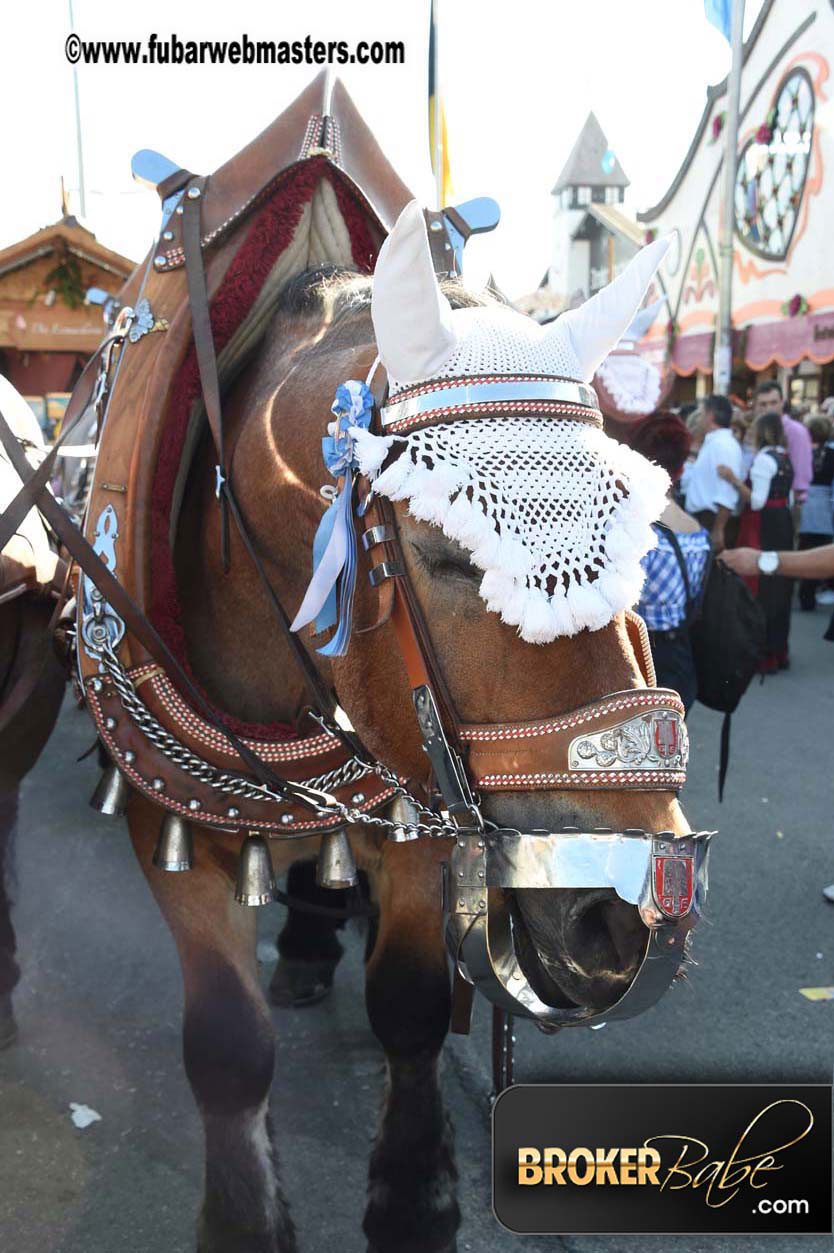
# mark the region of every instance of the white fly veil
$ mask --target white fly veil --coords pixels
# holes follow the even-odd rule
[[[414,201],[406,207],[381,250],[375,274],[372,310],[380,357],[389,374],[389,402],[419,394],[436,408],[431,420],[394,424],[395,434],[375,435],[358,427],[351,428],[358,468],[371,478],[373,491],[395,501],[406,500],[413,515],[438,527],[460,544],[483,573],[479,591],[486,605],[530,642],[543,644],[586,628],[596,630],[638,600],[643,580],[641,559],[655,542],[651,524],[662,512],[669,483],[666,473],[629,448],[605,436],[593,420],[594,411],[575,404],[529,401],[531,376],[553,394],[588,381],[631,322],[669,242],[662,239],[643,249],[611,285],[546,328],[501,305],[452,311],[434,276],[422,210]],[[448,421],[443,405],[465,385],[480,394],[505,381],[519,392],[497,405],[476,404],[449,406]]]

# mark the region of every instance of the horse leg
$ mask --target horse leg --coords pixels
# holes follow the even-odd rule
[[[374,877],[380,912],[376,942],[367,965],[366,1000],[371,1027],[386,1052],[387,1080],[380,1130],[370,1161],[368,1203],[363,1226],[371,1253],[452,1253],[459,1224],[452,1127],[442,1102],[438,1078],[438,1057],[448,1029],[450,1013],[450,984],[443,933],[439,854],[433,845],[419,843],[385,845],[380,869]]]
[[[12,992],[18,981],[20,973],[15,957],[16,949],[16,939],[11,917],[11,871],[12,845],[17,821],[18,794],[16,790],[0,792],[0,1051],[10,1046],[17,1038],[17,1029],[12,1010]]]
[[[281,1008],[296,1008],[316,1004],[331,991],[335,969],[344,951],[336,932],[344,926],[344,922],[289,906],[285,925],[277,938],[278,960],[269,988],[269,999],[274,1006]],[[289,869],[287,880],[287,895],[305,903],[337,909],[346,908],[347,892],[319,887],[316,882],[316,860],[305,860],[294,863]]]
[[[259,985],[255,955],[255,912],[234,902],[231,882],[238,840],[215,832],[198,832],[194,871],[176,875],[155,869],[150,862],[161,819],[161,812],[134,794],[129,807],[129,826],[136,853],[177,945],[183,974],[185,995],[183,1046],[185,1069],[203,1121],[206,1153],[205,1194],[198,1225],[197,1253],[296,1253],[295,1234],[279,1179],[269,1108],[269,1096],[274,1066],[274,1035],[268,1008]]]

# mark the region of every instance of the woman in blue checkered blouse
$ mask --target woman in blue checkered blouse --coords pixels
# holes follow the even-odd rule
[[[696,678],[688,625],[689,608],[700,596],[711,550],[709,533],[673,500],[671,493],[659,524],[655,526],[658,544],[644,559],[645,581],[637,610],[644,619],[649,632],[658,685],[678,691],[688,713],[696,697]],[[691,436],[684,422],[674,414],[658,412],[637,425],[629,434],[628,441],[635,450],[661,466],[669,473],[674,488],[682,472],[691,442]],[[688,590],[680,562],[685,565]]]

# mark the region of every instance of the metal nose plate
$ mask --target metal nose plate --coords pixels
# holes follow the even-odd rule
[[[591,833],[547,834],[502,833],[486,835],[486,881],[488,886],[515,888],[589,888],[612,887],[623,900],[637,905],[649,875],[652,849],[652,839],[617,834],[597,835]]]

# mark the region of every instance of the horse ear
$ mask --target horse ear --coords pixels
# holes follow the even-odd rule
[[[667,300],[665,295],[645,308],[639,310],[622,336],[622,340],[627,341],[639,342],[655,322]]]
[[[588,383],[603,360],[615,346],[629,326],[644,298],[647,288],[671,242],[670,235],[653,242],[639,251],[619,276],[582,305],[563,314],[554,324],[551,334],[561,336],[567,331],[580,365],[581,378]]]
[[[414,200],[406,205],[380,251],[374,274],[371,312],[380,357],[389,375],[398,382],[411,383],[433,377],[454,348],[457,339],[452,328],[451,306],[439,287],[434,271],[423,212],[418,202]]]

